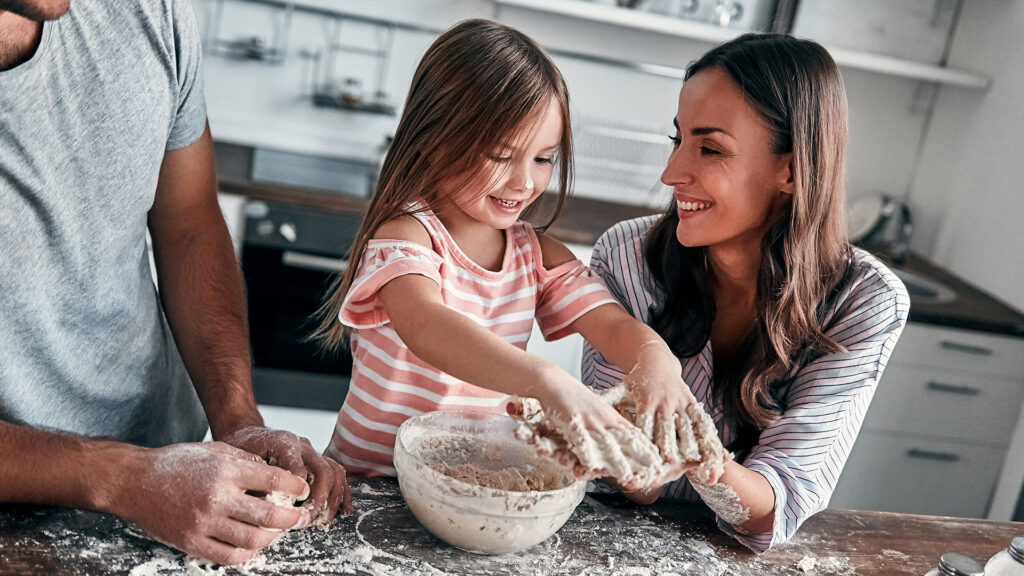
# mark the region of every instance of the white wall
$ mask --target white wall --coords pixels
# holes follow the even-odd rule
[[[962,15],[952,47],[949,65],[973,69],[990,75],[993,85],[985,92],[942,87],[927,138],[919,174],[915,180],[910,200],[916,221],[913,248],[1016,307],[1024,310],[1024,238],[1021,234],[1024,204],[1024,114],[1021,103],[1024,90],[1024,4],[1007,0],[965,0]]]
[[[297,13],[293,23],[289,57],[281,67],[208,56],[206,93],[213,135],[218,139],[309,153],[372,158],[384,136],[393,130],[398,118],[316,109],[309,102],[311,66],[298,52],[323,48],[325,33],[323,18]],[[488,0],[391,0],[367,3],[338,0],[324,4],[349,12],[396,19],[442,29],[466,17],[495,17],[528,33],[544,46],[681,68],[710,48],[711,44],[506,7],[498,9]],[[902,196],[910,187],[925,119],[917,96],[918,82],[843,68],[850,104],[851,128],[849,187],[851,197],[876,190]],[[681,79],[661,77],[555,56],[568,82],[579,128],[587,122],[640,123],[658,137],[669,132]],[[389,67],[388,90],[400,105],[418,60],[433,38],[419,33],[399,32]],[[224,37],[268,33],[272,19],[267,7],[225,1]],[[645,196],[631,201],[659,205],[667,196],[657,181],[658,167],[670,150],[665,137],[663,154],[656,146],[646,155],[651,188]],[[370,40],[370,28],[346,24],[346,41],[363,44]],[[577,189],[579,195],[608,196],[598,183],[588,183],[581,169]],[[207,19],[215,0],[193,0],[202,21]],[[579,131],[578,148],[584,153],[589,142],[598,154],[606,144],[586,141],[586,131]],[[354,74],[367,65],[351,58]]]

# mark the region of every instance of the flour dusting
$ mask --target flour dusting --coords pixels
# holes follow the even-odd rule
[[[691,482],[691,484],[701,497],[704,502],[723,520],[733,526],[747,521],[750,516],[749,509],[744,506],[735,491],[728,484],[718,483],[711,485],[704,485],[698,482]]]
[[[680,472],[674,472],[683,461],[695,465],[690,473],[702,483],[711,483],[722,475],[725,462],[733,457],[722,445],[713,422],[700,403],[690,404],[685,414],[678,414],[673,422],[664,422],[656,427],[649,415],[637,414],[636,400],[623,383],[596,393],[610,404],[627,420],[635,425],[624,430],[609,430],[603,435],[593,435],[585,429],[579,414],[567,420],[558,415],[545,413],[535,398],[513,398],[510,402],[510,414],[521,422],[516,431],[516,437],[534,446],[538,452],[560,460],[574,462],[585,471],[583,477],[587,479],[610,476],[629,489],[659,486],[675,478]]]

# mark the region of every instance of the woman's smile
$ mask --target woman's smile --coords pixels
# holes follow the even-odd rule
[[[712,203],[704,201],[686,201],[677,199],[677,210],[680,219],[687,219],[705,213],[713,207]]]

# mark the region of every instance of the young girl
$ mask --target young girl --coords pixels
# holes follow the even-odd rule
[[[537,398],[547,414],[565,425],[566,436],[591,442],[612,465],[601,470],[629,485],[632,473],[618,446],[638,429],[566,371],[524,351],[535,319],[548,340],[578,332],[624,372],[641,414],[664,428],[694,402],[681,377],[680,363],[653,330],[629,316],[589,271],[563,245],[520,220],[547,186],[558,164],[558,197],[552,221],[566,200],[571,170],[571,136],[567,90],[559,71],[534,42],[520,32],[494,22],[471,19],[442,34],[427,51],[416,72],[392,146],[383,165],[378,186],[351,253],[352,267],[334,283],[317,335],[335,349],[350,332],[353,369],[350,388],[327,453],[354,474],[395,476],[392,457],[397,427],[409,417],[439,409],[463,408],[502,411],[508,394]],[[586,473],[598,473],[596,462],[580,462]]]

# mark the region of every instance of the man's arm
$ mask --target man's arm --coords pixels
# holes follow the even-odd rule
[[[222,443],[180,444],[154,450],[117,442],[82,438],[30,428],[0,420],[0,453],[5,458],[0,470],[0,502],[24,502],[65,506],[109,512],[134,522],[155,538],[180,550],[224,564],[237,564],[250,558],[260,549],[274,542],[282,530],[309,522],[309,516],[299,508],[278,506],[249,493],[279,491],[301,500],[310,491],[305,481],[283,470],[264,464],[258,457]]]
[[[167,151],[161,169],[155,198],[148,220],[153,243],[162,304],[178,347],[207,415],[213,437],[254,454],[310,481],[314,516],[327,522],[342,505],[347,512],[351,507],[351,496],[347,488],[344,470],[339,464],[316,453],[308,441],[289,432],[264,429],[252,391],[246,304],[242,274],[234,255],[230,237],[218,204],[213,145],[208,125],[199,141],[180,149]]]
[[[165,153],[153,206],[148,215],[162,303],[178,347],[207,415],[214,439],[219,440],[241,428],[264,425],[252,393],[247,317],[242,275],[234,254],[229,234],[218,204],[212,139],[207,127],[200,139],[192,145]]]

